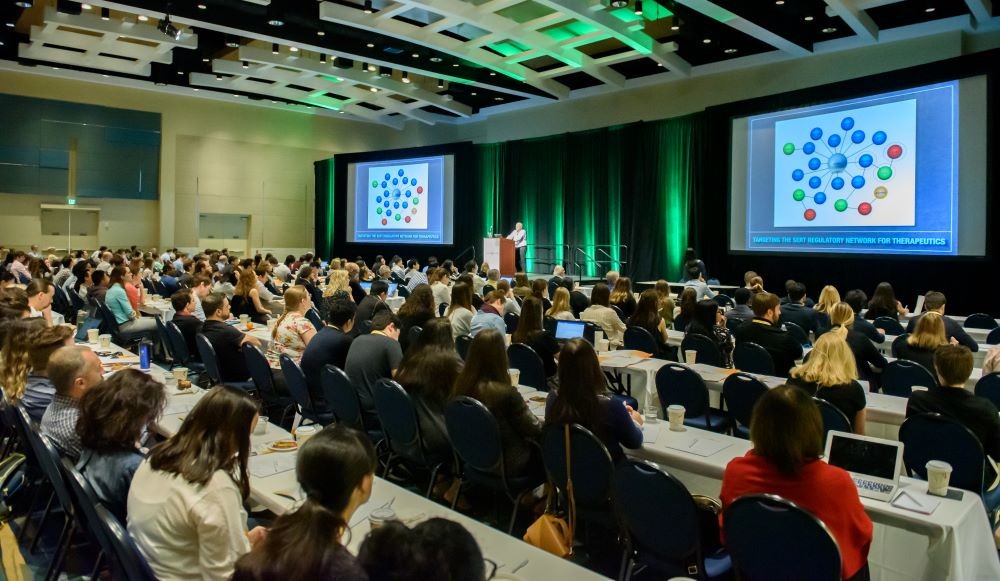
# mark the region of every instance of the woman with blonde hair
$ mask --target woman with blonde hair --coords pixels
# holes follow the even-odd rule
[[[833,331],[841,328],[846,329],[846,340],[854,356],[858,370],[859,378],[870,382],[873,388],[880,386],[881,373],[888,363],[885,358],[865,334],[854,329],[855,315],[853,308],[847,302],[839,302],[830,307],[829,314]]]
[[[658,311],[660,316],[668,329],[672,326],[674,317],[675,303],[671,295],[672,292],[668,282],[660,278],[656,283],[654,288],[658,298]]]
[[[254,268],[244,268],[239,273],[239,278],[231,302],[231,311],[234,316],[248,315],[253,322],[259,324],[266,324],[271,312],[263,306],[257,286],[258,281]]]
[[[828,315],[833,306],[841,302],[839,291],[833,285],[828,285],[823,287],[818,300],[814,307],[815,310]]]
[[[826,400],[843,412],[850,422],[855,433],[865,434],[866,402],[864,389],[858,382],[857,366],[851,349],[846,340],[848,329],[844,327],[839,327],[824,334],[819,338],[803,364],[790,370],[788,384],[798,386],[816,397]]]
[[[619,308],[622,312],[623,316],[623,320],[628,320],[633,314],[636,308],[637,302],[633,294],[630,278],[626,277],[620,277],[615,284],[611,292],[609,301],[611,305]]]
[[[305,314],[312,306],[307,290],[300,286],[292,286],[284,293],[285,309],[277,321],[271,334],[271,338],[266,355],[271,368],[275,370],[280,370],[280,355],[285,354],[292,358],[298,364],[306,347],[317,331]]]
[[[895,341],[892,346],[893,356],[899,359],[906,359],[923,365],[933,376],[934,372],[934,353],[937,348],[949,343],[946,333],[942,315],[934,311],[926,312],[918,319],[913,332],[904,340]],[[956,345],[958,341],[953,338],[951,342]]]
[[[561,320],[576,320],[573,314],[570,304],[570,295],[568,290],[563,287],[558,287],[555,292],[553,298],[552,306],[545,312],[545,316]]]
[[[345,270],[337,269],[329,273],[327,285],[322,294],[323,300],[320,304],[316,305],[322,320],[326,321],[332,304],[339,300],[355,301],[351,292],[349,272]]]
[[[21,402],[31,417],[36,421],[40,421],[55,393],[55,388],[46,373],[49,357],[59,348],[73,344],[74,328],[68,325],[47,326],[43,318],[21,319],[9,326],[2,352],[2,368],[0,378],[5,401],[11,404]]]

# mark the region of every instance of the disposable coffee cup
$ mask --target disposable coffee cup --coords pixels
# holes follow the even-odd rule
[[[99,334],[100,334],[98,329],[88,329],[87,333],[87,337],[88,343],[93,344],[97,344],[99,339]]]
[[[100,349],[110,349],[112,345],[111,340],[112,338],[110,334],[102,334],[98,336],[99,343]]]
[[[688,365],[692,365],[696,363],[697,357],[697,350],[685,350],[684,353],[685,357],[685,361]]]
[[[254,435],[261,435],[266,434],[268,430],[269,420],[268,416],[262,416],[264,415],[258,417],[258,421],[256,426],[254,430]]]
[[[594,334],[594,337],[595,345],[598,345],[604,338],[604,334],[602,330],[596,330]]]
[[[295,438],[297,442],[301,445],[305,443],[308,439],[315,435],[318,431],[316,427],[311,425],[307,426],[300,426],[296,429],[295,434]]]
[[[516,386],[519,385],[520,374],[520,370],[515,368],[509,368],[508,371],[512,385]]]
[[[249,320],[249,315],[245,314],[243,314],[239,316],[239,320],[240,324],[245,326]]]
[[[932,460],[927,462],[926,467],[928,479],[928,494],[943,496],[947,495],[952,467],[949,463],[938,460]]]
[[[597,343],[597,350],[600,352],[605,352],[610,350],[610,342],[606,339],[600,339]]]
[[[176,387],[177,383],[176,377],[173,373],[168,371],[164,375],[164,385],[171,387]]]
[[[187,367],[178,367],[173,369],[173,374],[177,381],[187,380],[188,375],[189,371]]]
[[[379,508],[371,512],[368,517],[371,530],[375,530],[383,526],[390,521],[396,520],[396,513],[390,508]]]
[[[684,423],[685,407],[680,405],[675,404],[668,406],[667,410],[669,425],[669,429],[672,431],[684,431]]]

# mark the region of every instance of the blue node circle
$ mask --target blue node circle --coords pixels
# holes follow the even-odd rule
[[[411,193],[411,190],[407,190],[405,191],[405,195],[408,199],[412,194]]]
[[[407,202],[403,202],[402,204],[402,208],[405,209],[408,207],[408,203]]]
[[[384,177],[384,180],[388,180],[391,179],[391,174],[387,173],[386,173]]]
[[[878,131],[873,134],[872,138],[872,142],[877,145],[883,145],[887,140],[887,136],[885,132],[881,131]]]
[[[827,199],[827,198],[826,194],[822,192],[819,192],[814,195],[814,200],[816,204],[824,204]]]
[[[387,210],[385,213],[385,216],[388,218],[392,216],[392,212],[391,210]]]
[[[401,176],[405,175],[404,174],[404,170],[403,169],[399,169],[398,171],[398,175]]]
[[[399,189],[397,188],[395,188],[392,193],[392,196],[397,199],[400,197],[401,193]]]
[[[839,172],[843,171],[847,168],[848,161],[846,156],[840,153],[835,153],[828,158],[828,166],[832,171]],[[831,136],[831,139],[838,136]]]
[[[805,154],[810,155],[815,152],[815,144],[812,142],[808,142],[803,145],[802,150]]]
[[[852,178],[851,183],[852,187],[856,189],[860,189],[864,186],[866,182],[864,176],[859,175]]]
[[[852,133],[851,137],[851,141],[856,144],[860,144],[864,142],[866,136],[863,130],[857,130]]]
[[[382,195],[386,197],[390,196],[389,195],[389,191],[388,190],[384,190]]]
[[[804,174],[803,170],[799,169],[797,169],[792,172],[792,179],[795,181],[800,181],[804,178]]]
[[[836,134],[831,134],[827,140],[829,147],[838,147],[841,143],[841,137]]]
[[[823,130],[818,127],[811,129],[810,135],[811,139],[816,140],[817,140],[821,139],[823,135]]]
[[[855,123],[854,119],[851,117],[845,117],[841,123],[841,128],[846,131],[852,129]]]
[[[398,209],[399,209],[400,205],[400,203],[398,202],[394,202],[393,204],[393,208]]]
[[[382,204],[382,198],[381,196],[377,196],[376,199],[376,203],[380,204],[381,202]]]
[[[811,158],[808,162],[808,166],[810,170],[817,170],[821,167],[821,163],[819,159],[814,157],[815,158]]]
[[[404,185],[408,183],[408,181],[409,181],[407,177],[403,177],[402,180],[402,182]]]
[[[864,168],[870,167],[874,161],[873,157],[869,154],[864,154],[859,158],[858,162],[861,167]]]
[[[844,179],[840,177],[835,177],[831,182],[831,187],[836,190],[840,190],[844,187],[845,183]]]
[[[383,181],[381,184],[382,188],[386,188],[388,185],[387,181]]]
[[[385,208],[389,208],[390,207],[390,203],[389,201],[385,201],[383,204],[383,205]]]
[[[398,185],[399,181],[398,178],[393,178],[392,180],[392,184],[394,185]]]
[[[416,178],[411,178],[410,180],[410,184],[411,186],[415,186],[417,185],[417,181]]]
[[[814,176],[809,179],[808,183],[810,187],[815,189],[816,188],[820,187],[821,183],[821,179],[816,176]]]

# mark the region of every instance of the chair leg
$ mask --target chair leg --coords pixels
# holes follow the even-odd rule
[[[91,577],[91,581],[98,581],[102,568],[102,566],[106,557],[103,549],[99,554],[94,567],[92,571]]]
[[[30,489],[32,496],[28,506],[24,522],[24,526],[21,527],[18,533],[17,539],[19,543],[24,540],[25,535],[30,523],[31,517],[39,498],[41,485],[29,477],[28,481],[26,484]]]
[[[443,466],[439,464],[432,469],[430,476],[429,483],[426,490],[425,498],[430,498],[433,490],[433,487],[435,483],[437,474],[442,467]],[[457,493],[456,496],[457,499]]]
[[[464,483],[460,477],[459,482],[458,489],[451,502],[450,507],[454,511],[456,507],[461,494]]]
[[[53,490],[50,494],[47,504],[42,517],[37,526],[34,537],[29,548],[29,554],[34,554],[37,549],[37,545],[52,507],[52,505],[55,499],[55,491]]]
[[[56,581],[64,563],[65,557],[69,550],[75,527],[72,517],[67,514],[65,520],[56,548],[56,552],[53,556],[53,560],[45,577],[45,581]]]
[[[516,521],[516,519],[520,506],[521,501],[524,496],[530,492],[530,490],[523,491],[515,497],[513,504],[512,512],[507,530],[508,535],[512,534],[513,527]]]

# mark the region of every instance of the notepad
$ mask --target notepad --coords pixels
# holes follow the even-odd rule
[[[166,416],[185,413],[191,410],[195,402],[190,402],[181,400],[183,401],[171,401],[164,407],[163,415]]]
[[[711,456],[731,446],[731,442],[722,441],[703,436],[692,436],[694,437],[671,441],[666,444],[666,447],[699,456],[706,457]]]
[[[248,470],[250,474],[256,477],[261,478],[293,470],[295,469],[296,459],[297,453],[273,453],[269,454],[261,454],[250,458],[248,462]]]
[[[891,502],[892,506],[902,509],[929,515],[939,506],[941,501],[927,494],[917,491],[911,487],[900,490],[896,496]]]

